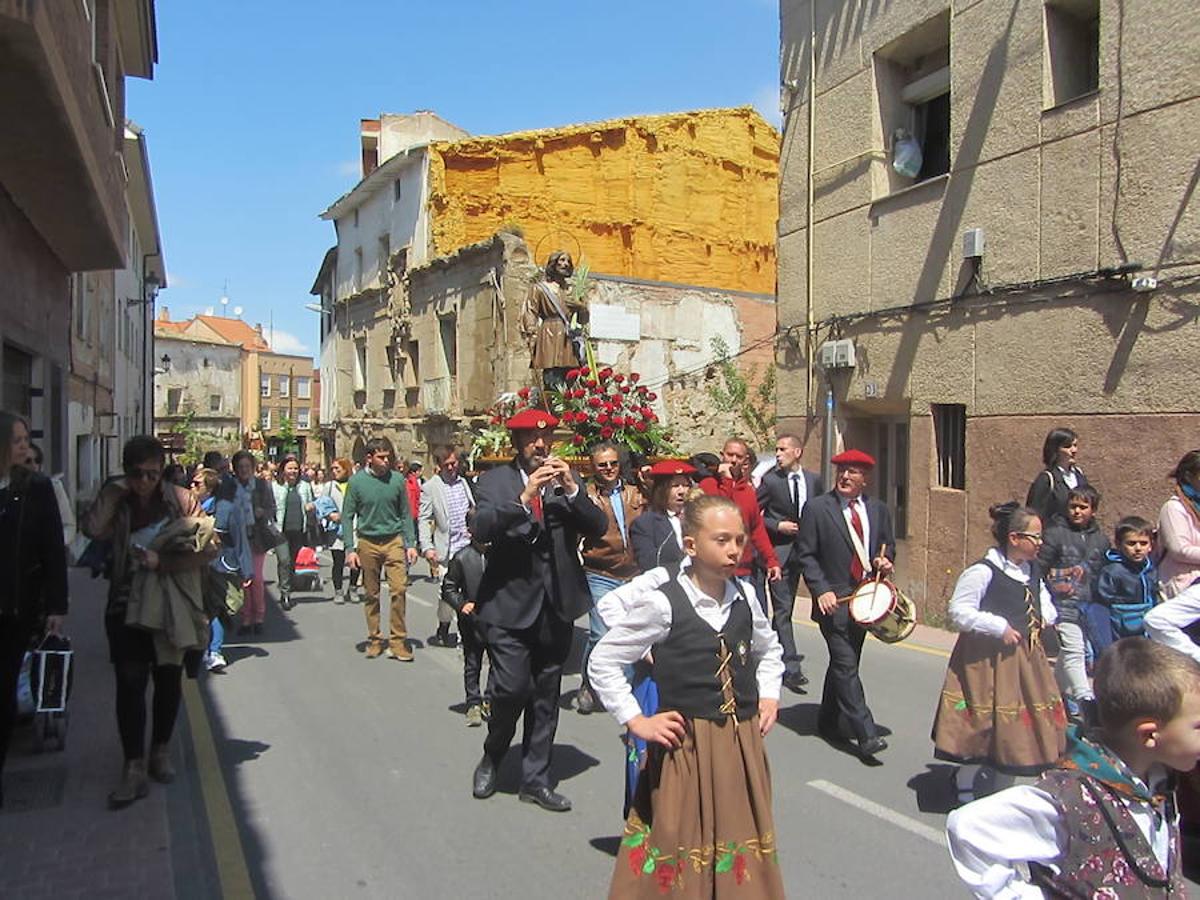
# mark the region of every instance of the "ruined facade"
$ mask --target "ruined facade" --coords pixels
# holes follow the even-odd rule
[[[1024,495],[1039,468],[1043,436],[1053,426],[1070,425],[1080,434],[1082,467],[1104,495],[1100,517],[1109,524],[1130,513],[1154,518],[1170,487],[1164,475],[1195,442],[1199,417],[1188,385],[1194,326],[1200,304],[1200,220],[1195,199],[1200,77],[1187,61],[1200,49],[1200,25],[1190,11],[1160,0],[1130,5],[1108,0],[1016,3],[1005,0],[825,4],[783,0],[781,34],[785,116],[779,233],[779,313],[787,339],[780,352],[780,422],[810,435],[808,460],[820,459],[826,389],[834,394],[834,446],[856,445],[880,457],[875,486],[898,519],[898,579],[930,621],[940,621],[957,574],[987,546],[988,505]],[[853,343],[856,364],[821,370],[819,348],[837,338]],[[901,127],[923,150],[919,168],[903,173]],[[1144,293],[1133,290],[1135,275],[1153,276],[1158,286]],[[1171,34],[1170,54],[1152,36]]]

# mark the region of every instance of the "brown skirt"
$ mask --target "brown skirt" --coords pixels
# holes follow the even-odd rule
[[[679,749],[671,751],[653,744],[638,784],[621,843],[609,895],[618,899],[669,896],[681,898],[782,898],[784,894],[777,857],[771,802],[770,775],[757,716],[741,723],[689,719],[687,735]]]
[[[968,632],[960,635],[951,656],[932,730],[937,758],[967,764],[984,763],[1009,774],[1036,774],[1051,766],[1064,751],[1066,718],[1064,706],[1050,665],[1040,644],[1030,647],[1026,641],[1009,648],[995,638]]]

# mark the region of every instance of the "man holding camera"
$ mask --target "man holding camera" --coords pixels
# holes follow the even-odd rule
[[[473,775],[473,795],[481,800],[495,793],[498,767],[513,738],[518,718],[525,713],[520,799],[559,813],[571,809],[570,801],[553,790],[549,782],[552,747],[558,719],[562,669],[571,649],[575,619],[589,609],[591,597],[578,552],[581,535],[598,540],[609,526],[605,514],[589,499],[565,461],[550,455],[549,448],[558,419],[546,411],[530,409],[507,420],[517,457],[509,464],[486,472],[477,483],[473,534],[480,542],[490,544],[487,567],[480,588],[475,612],[482,625],[496,677],[484,754]]]

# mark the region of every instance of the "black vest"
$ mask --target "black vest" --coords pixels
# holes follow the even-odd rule
[[[724,637],[726,646],[731,655],[730,670],[738,720],[749,720],[757,713],[758,693],[755,664],[750,652],[753,633],[752,613],[744,594],[734,601],[724,628],[718,633],[697,614],[686,593],[675,577],[658,588],[671,603],[672,623],[669,635],[653,647],[654,675],[658,687],[660,711],[677,710],[686,717],[722,721],[727,715],[720,710],[725,701],[717,671],[720,664],[720,637]]]
[[[980,603],[980,610],[1004,617],[1013,629],[1019,632],[1023,640],[1029,638],[1029,611],[1032,606],[1034,618],[1040,627],[1041,620],[1040,595],[1041,572],[1037,562],[1032,563],[1029,583],[1025,584],[1009,576],[989,560],[983,559],[983,563],[992,570],[992,579]]]

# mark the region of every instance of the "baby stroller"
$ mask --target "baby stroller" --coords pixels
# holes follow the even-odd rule
[[[319,592],[323,590],[323,586],[319,568],[320,564],[314,548],[305,546],[298,551],[294,565],[294,572],[292,582],[292,591],[297,592]]]

